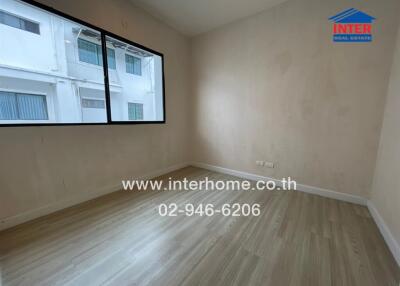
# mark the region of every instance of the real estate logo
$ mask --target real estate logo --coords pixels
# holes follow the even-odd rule
[[[363,12],[353,8],[343,11],[336,15],[329,18],[333,23],[333,42],[372,42],[372,24],[375,18]]]

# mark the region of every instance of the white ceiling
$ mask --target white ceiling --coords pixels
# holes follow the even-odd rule
[[[193,36],[205,32],[234,21],[260,12],[273,6],[286,1],[287,0],[130,0],[136,5],[142,8],[157,18],[186,35]]]

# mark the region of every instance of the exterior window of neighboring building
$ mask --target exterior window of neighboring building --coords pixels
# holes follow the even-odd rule
[[[0,120],[48,120],[48,115],[46,99],[46,95],[37,95],[8,92],[0,91]]]
[[[82,39],[78,39],[79,59],[80,61],[100,66],[103,66],[102,49],[101,45]],[[113,49],[107,48],[107,53],[108,67],[111,69],[116,69],[115,51]]]
[[[114,69],[114,70],[116,69],[116,65],[115,52],[113,49],[107,48],[107,54],[108,68],[110,69]]]
[[[82,98],[81,100],[81,104],[82,122],[100,122],[105,121],[107,120],[107,116],[105,110],[106,107],[105,100],[100,99],[88,98]],[[81,90],[81,94],[82,92],[84,90]]]
[[[130,55],[126,54],[126,58],[125,56],[126,62],[126,72],[131,74],[138,75],[142,75],[141,66],[141,59]]]
[[[83,100],[82,98],[82,106],[83,108],[87,108],[104,109],[105,107],[105,101],[103,100],[88,99],[84,98]]]
[[[128,119],[131,120],[143,120],[143,104],[135,103],[128,103]]]
[[[19,29],[33,33],[40,35],[40,29],[39,24],[19,17],[8,13],[3,11],[0,11],[0,23],[5,25]]]

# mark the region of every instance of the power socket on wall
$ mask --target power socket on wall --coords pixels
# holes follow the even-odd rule
[[[258,161],[260,160],[256,161],[256,164],[257,166],[261,166],[269,168],[274,168],[275,166],[276,165],[272,162],[264,161]]]
[[[256,165],[259,166],[264,166],[264,161],[256,161]]]

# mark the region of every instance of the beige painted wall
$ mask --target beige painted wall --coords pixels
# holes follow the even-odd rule
[[[0,221],[13,216],[38,209],[93,192],[101,192],[118,184],[121,179],[137,177],[173,165],[188,161],[187,130],[187,113],[189,89],[189,43],[187,39],[145,13],[123,0],[89,0],[85,1],[73,0],[64,1],[50,0],[41,1],[62,11],[163,53],[165,57],[166,111],[167,124],[163,125],[90,126],[14,128],[0,128]]]
[[[274,177],[292,176],[302,183],[367,197],[372,179],[396,32],[398,3],[394,0],[387,0],[384,5],[378,0],[357,1],[293,0],[252,17],[229,25],[195,38],[192,42],[193,63],[190,58],[190,45],[187,39],[124,0],[80,1],[41,0],[46,4],[164,53],[165,59],[167,125],[0,128],[0,222],[5,219],[88,194],[99,193],[118,184],[122,178],[135,177],[173,165],[192,160]],[[370,44],[332,44],[331,39],[331,27],[326,18],[350,6],[362,9],[378,18],[374,30],[374,42]],[[381,196],[381,180],[390,186],[395,184],[384,171],[382,160],[391,156],[380,150],[373,197],[380,211],[388,211],[383,215],[390,225],[395,225],[394,207],[386,209],[389,204],[395,204],[394,187]],[[274,170],[256,168],[254,160],[268,160],[278,163]],[[382,138],[387,138],[388,128],[394,128],[394,119],[386,115]],[[381,146],[390,144],[390,140],[382,139]],[[191,64],[194,77],[189,76]],[[392,82],[391,95],[396,87]],[[396,167],[394,159],[391,164]]]
[[[371,198],[373,204],[389,228],[397,242],[400,246],[400,153],[400,29],[399,31],[394,60],[391,74],[382,130],[375,173]]]
[[[371,187],[395,39],[400,2],[395,0],[339,1],[322,0],[289,0],[289,1],[257,15],[193,38],[193,102],[194,126],[192,134],[194,151],[192,159],[196,161],[277,178],[289,176],[304,184],[367,197]],[[374,42],[365,44],[332,43],[332,28],[327,18],[349,7],[355,7],[373,15],[378,19],[374,25]],[[255,165],[256,159],[276,162],[276,169],[266,169]]]

